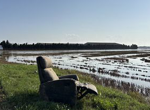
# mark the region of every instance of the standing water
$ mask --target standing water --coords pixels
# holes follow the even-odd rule
[[[70,50],[50,51],[51,50],[45,51],[3,51],[3,55],[5,56],[6,61],[11,62],[27,64],[36,64],[36,57],[42,55],[51,58],[54,66],[64,69],[73,69],[90,74],[92,74],[96,76],[100,81],[102,85],[107,86],[112,86],[123,90],[126,91],[132,90],[133,91],[137,91],[143,94],[143,95],[150,96],[150,52],[147,48],[147,50],[140,49],[138,50],[87,50],[82,50],[78,51],[74,50]]]

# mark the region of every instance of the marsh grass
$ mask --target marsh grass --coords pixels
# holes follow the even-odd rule
[[[0,101],[0,109],[3,110],[55,110],[118,110],[150,110],[149,102],[143,97],[140,94],[131,92],[132,93],[124,94],[123,92],[116,89],[108,88],[109,87],[104,87],[97,83],[98,82],[89,75],[85,74],[84,74],[74,70],[64,70],[56,68],[54,68],[55,71],[59,76],[69,74],[77,74],[79,77],[81,82],[89,82],[95,85],[96,85],[97,88],[99,92],[99,95],[95,96],[96,95],[88,95],[81,100],[78,101],[76,105],[72,107],[66,104],[53,102],[47,102],[40,99],[38,91],[40,83],[37,71],[37,69],[36,65],[32,65],[14,64],[0,64],[0,83],[4,92],[5,96],[5,97],[1,103]]]

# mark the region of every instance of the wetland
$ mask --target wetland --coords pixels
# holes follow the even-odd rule
[[[9,50],[11,51],[6,50],[0,51],[0,59],[5,61],[9,63],[20,63],[30,65],[35,65],[36,63],[36,57],[39,56],[47,56],[52,59],[53,65],[56,67],[63,69],[71,69],[75,70],[89,74],[97,80],[101,85],[119,89],[125,92],[131,91],[138,92],[145,96],[150,96],[150,50],[148,49],[140,49],[134,50],[128,49],[130,50],[58,50],[54,51],[54,50],[31,51]]]

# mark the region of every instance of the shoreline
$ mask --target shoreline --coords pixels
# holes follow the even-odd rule
[[[0,102],[0,107],[5,108],[1,110],[6,110],[4,109],[9,108],[11,109],[15,107],[18,108],[22,108],[26,107],[29,109],[31,106],[33,110],[38,110],[33,108],[37,107],[42,107],[46,105],[46,109],[49,105],[51,110],[51,105],[52,103],[54,107],[58,107],[59,105],[59,108],[66,106],[67,108],[63,110],[69,109],[67,110],[75,110],[79,109],[85,110],[89,109],[92,110],[109,109],[114,109],[114,106],[117,106],[118,109],[129,109],[133,108],[137,110],[141,110],[141,108],[150,108],[149,104],[150,102],[150,98],[144,97],[138,93],[136,92],[128,91],[130,92],[124,92],[112,87],[104,87],[101,83],[99,79],[93,75],[90,75],[86,73],[75,71],[77,70],[64,70],[56,68],[54,68],[54,71],[60,76],[72,74],[74,74],[78,75],[80,81],[84,83],[84,82],[88,82],[94,84],[97,88],[99,92],[98,96],[88,95],[81,100],[78,100],[77,105],[73,107],[69,108],[71,107],[62,103],[57,103],[50,101],[51,102],[46,102],[40,99],[38,91],[39,91],[39,86],[40,82],[39,81],[39,77],[37,72],[37,66],[35,65],[15,64],[14,65],[8,64],[0,64],[0,65],[1,70],[0,75],[4,76],[0,78],[5,89],[6,95],[2,102]],[[105,103],[103,102],[107,102],[107,104]],[[22,71],[20,70],[25,69]],[[5,80],[1,80],[4,79],[5,77]],[[126,103],[125,105],[123,104]]]
[[[115,55],[136,54],[138,54],[129,56],[133,58],[146,56],[150,55],[150,54],[146,52],[130,51],[113,51],[113,53],[109,51],[99,51],[101,52],[91,53],[83,52],[83,57],[88,58],[88,59],[93,57],[100,56],[108,56]],[[136,84],[135,84],[131,82],[119,81],[114,79],[103,77],[99,83],[108,87],[112,87],[117,88],[121,90],[127,90],[127,91],[131,90],[135,91],[139,91],[139,90],[136,89]],[[19,64],[21,63],[14,62],[10,62],[6,61],[6,57],[10,56],[10,54],[11,54],[15,57],[20,56],[25,56],[23,57],[29,56],[33,56],[35,57],[40,54],[31,54],[27,52],[29,54],[24,53],[22,54],[13,52],[13,53],[4,53],[4,55],[2,55],[0,59],[0,63],[9,64]],[[99,76],[100,75],[106,74],[107,75],[113,76],[119,78],[119,77],[123,78],[127,78],[127,77],[118,73],[120,71],[115,70],[111,71],[109,70],[105,71],[101,66],[98,71]],[[110,58],[104,58],[100,60],[98,59],[94,59],[99,62],[100,61],[106,60],[106,62],[111,61],[120,62],[124,63],[125,62],[129,62],[129,60],[125,58],[119,58],[114,57]],[[71,53],[71,52],[64,53],[60,52],[62,53],[44,53],[39,55],[49,55],[53,56],[57,55],[70,54],[77,54],[77,52],[75,52]],[[150,95],[150,91],[148,87],[145,87],[139,86],[140,91],[145,91],[148,97]],[[80,64],[78,68],[77,65],[74,69],[75,71],[75,68],[87,69],[86,65],[85,67],[81,65]],[[36,63],[35,61],[29,61],[24,59],[23,61],[25,61],[27,65],[29,62]],[[100,77],[96,76],[91,76],[96,80],[100,78]],[[97,71],[96,69],[91,69],[93,68],[89,66],[87,67],[92,68],[88,71]],[[71,56],[71,60],[72,59],[78,58],[73,55]],[[139,77],[135,76],[134,76],[130,78],[132,79],[136,79]],[[141,79],[141,80],[149,82],[149,80],[142,78]],[[55,64],[56,66],[57,67],[62,65],[58,63]],[[129,69],[134,69],[134,66],[129,66]],[[114,84],[116,83],[120,85],[118,87]],[[126,72],[125,75],[128,75],[129,73],[130,72]],[[83,72],[84,73],[90,75],[92,75],[91,74]],[[142,93],[142,95],[145,95],[143,92]],[[121,87],[123,85],[126,87]],[[137,71],[141,71],[140,69]],[[146,90],[143,89],[146,88]],[[81,53],[80,51],[79,53]],[[59,68],[61,68],[60,66]],[[77,71],[79,71],[78,69]],[[17,58],[16,59],[17,61]],[[61,58],[60,59],[61,61]]]

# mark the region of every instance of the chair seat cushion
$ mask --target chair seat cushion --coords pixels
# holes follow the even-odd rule
[[[45,81],[44,82],[56,80],[60,79],[59,78],[53,70],[52,68],[48,68],[44,69],[42,73],[43,73],[43,78]]]

